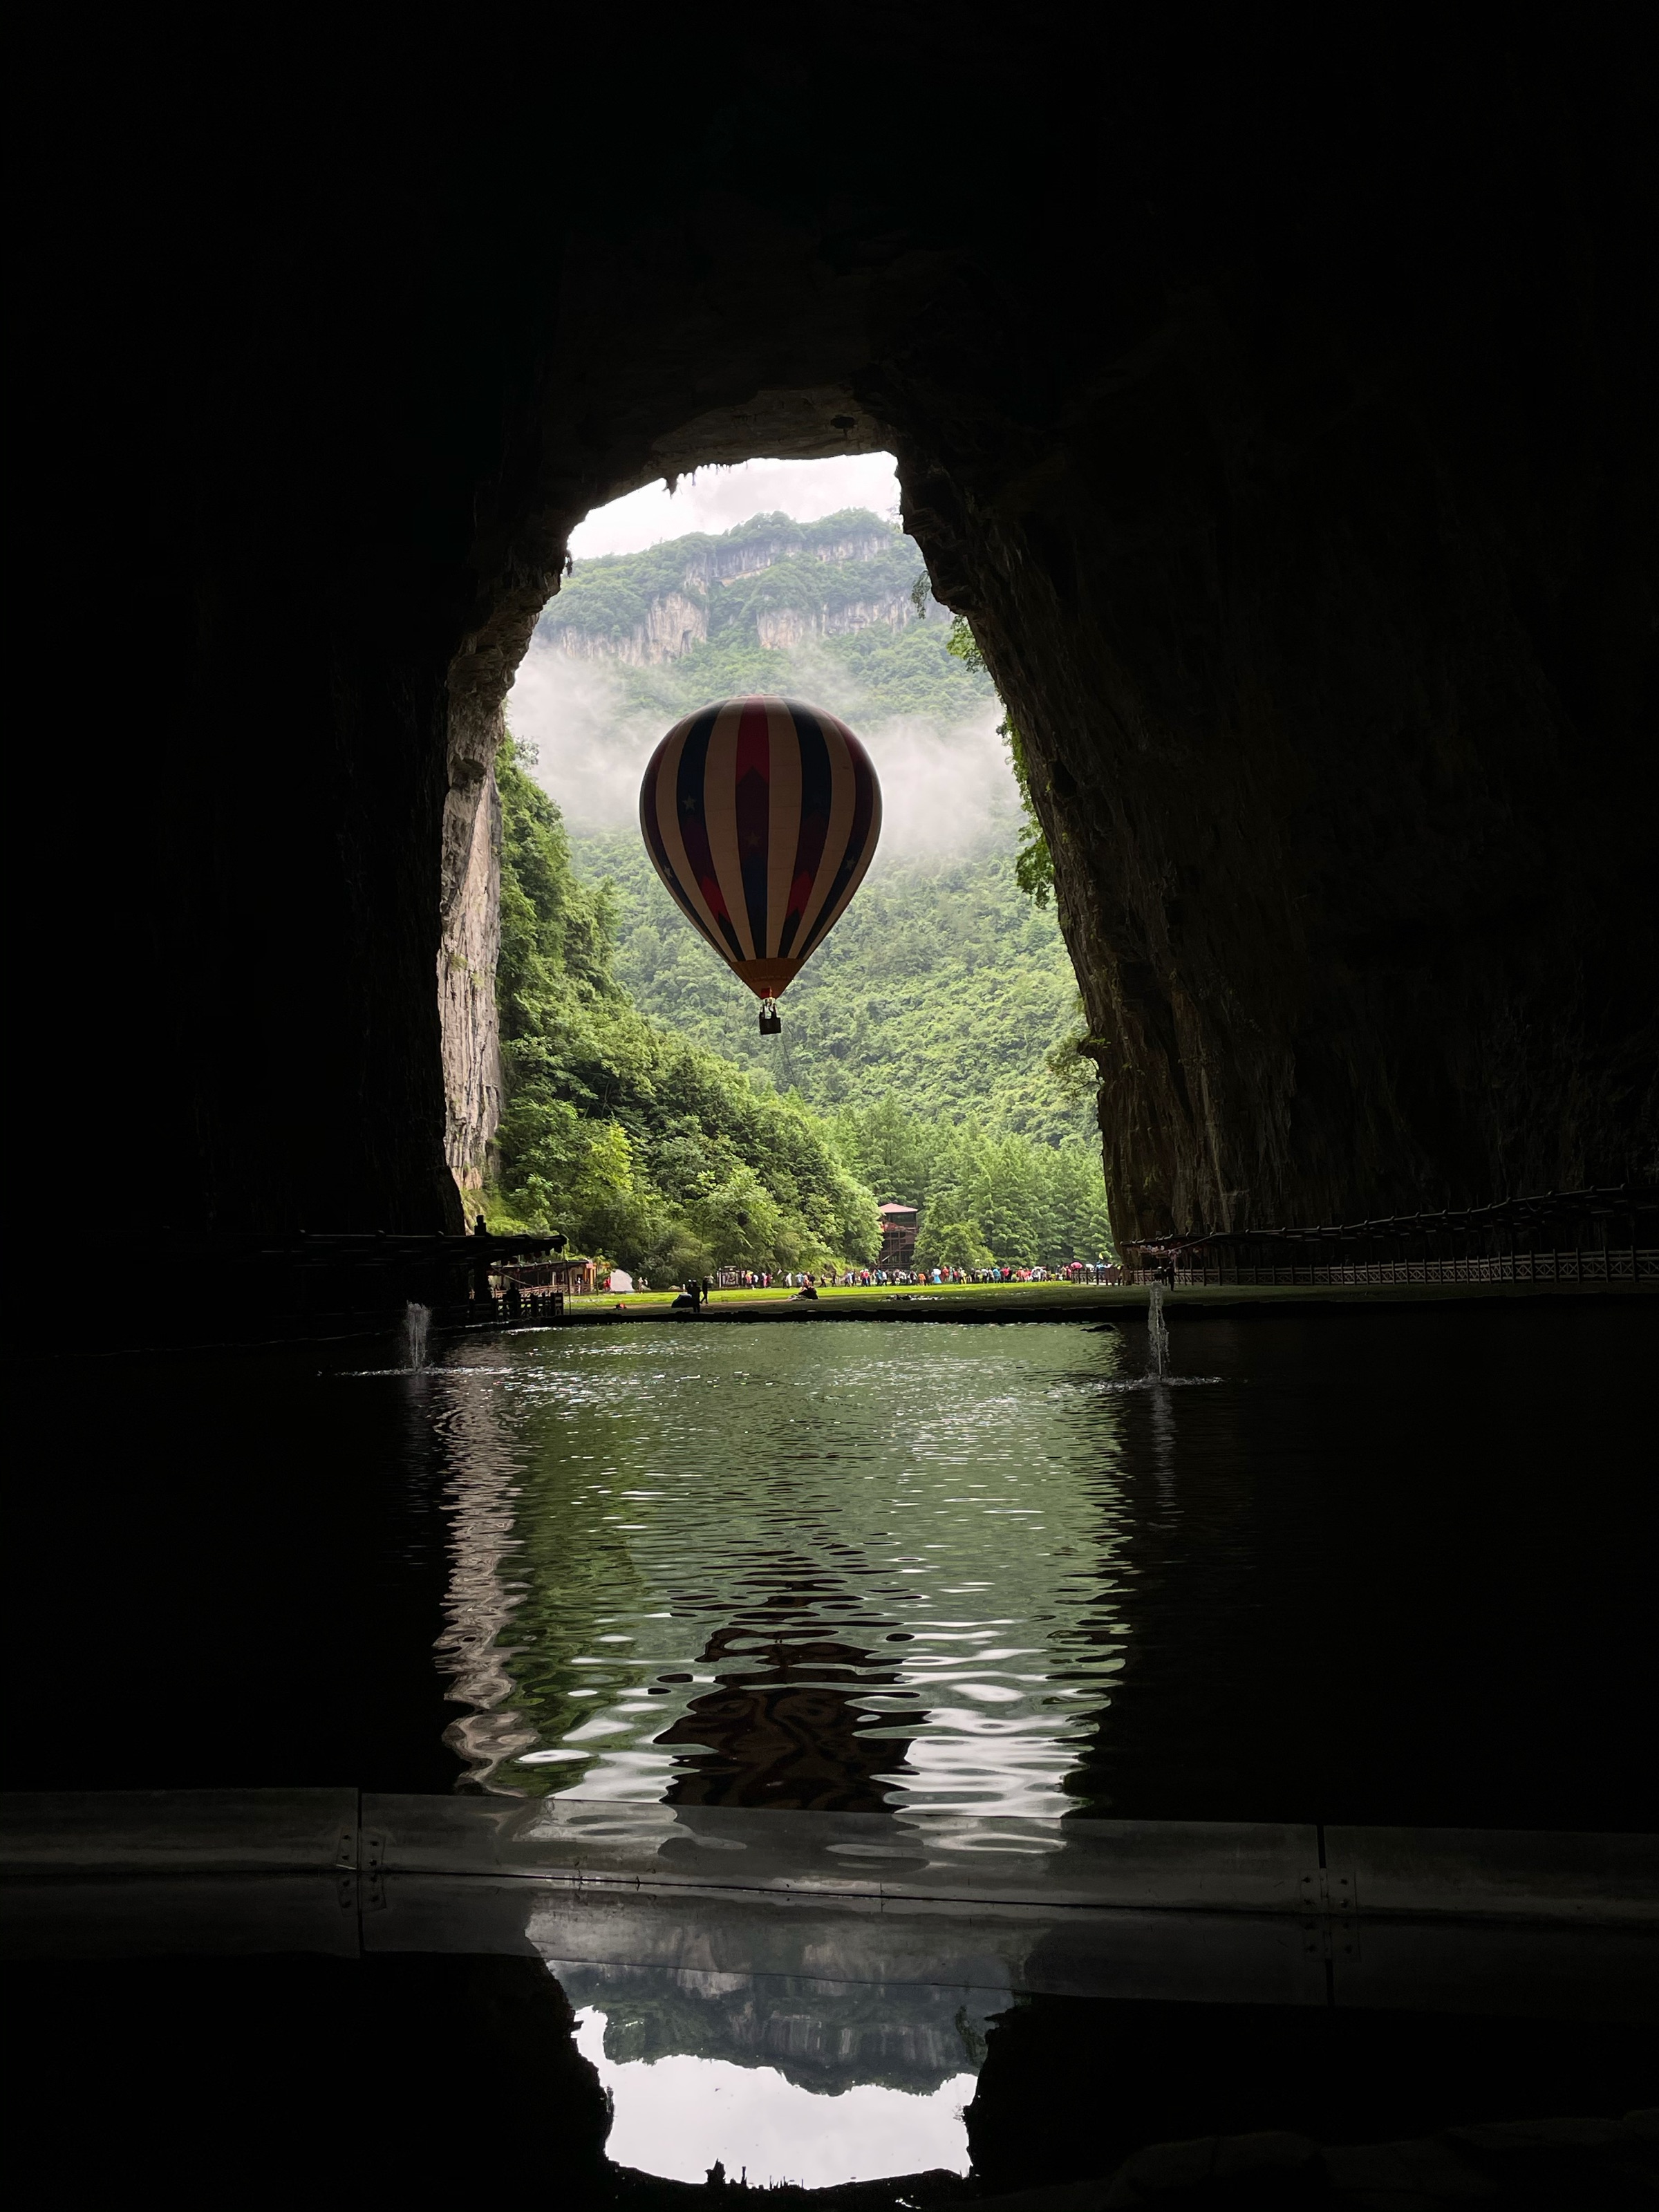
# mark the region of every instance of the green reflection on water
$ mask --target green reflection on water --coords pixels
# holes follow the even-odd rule
[[[1099,1387],[1118,1371],[1120,1340],[1066,1326],[675,1324],[514,1337],[490,1352],[491,1367],[446,1369],[441,1429],[451,1455],[455,1562],[443,1653],[466,1714],[451,1734],[480,1785],[495,1790],[825,1809],[921,1803],[1025,1814],[1066,1810],[1063,1781],[1109,1698],[1127,1631],[1118,1598],[1128,1524],[1117,1475],[1121,1401]]]

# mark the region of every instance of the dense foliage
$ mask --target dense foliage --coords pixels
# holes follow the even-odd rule
[[[894,1095],[921,1121],[974,1119],[1050,1144],[1092,1132],[1093,1073],[1071,1047],[1079,1028],[1075,978],[1052,913],[1035,913],[1016,884],[1014,860],[1001,852],[947,861],[881,863],[785,998],[782,1036],[759,1037],[750,994],[685,924],[652,870],[636,836],[573,838],[579,868],[611,881],[617,974],[646,1013],[800,1094],[823,1111]]]
[[[845,1106],[834,1118],[835,1136],[842,1158],[884,1199],[894,1195],[922,1209],[916,1255],[919,1265],[947,1264],[970,1269],[990,1264],[1055,1264],[1106,1257],[1112,1249],[1097,1143],[1073,1135],[1051,1146],[970,1118],[954,1123],[922,1119],[893,1094],[867,1107]]]
[[[817,1270],[875,1256],[878,1200],[896,1200],[922,1206],[922,1258],[958,1264],[1057,1262],[1109,1249],[1097,1151],[1080,1133],[1078,1100],[1050,1078],[1051,1099],[1038,1097],[1032,1032],[1021,1017],[995,1038],[1004,1066],[1000,1114],[988,1114],[988,1067],[965,1058],[952,1077],[947,1054],[926,1095],[904,1076],[902,1046],[885,1063],[886,1096],[872,1077],[843,1085],[838,1110],[828,1113],[643,1012],[618,976],[617,945],[642,890],[583,881],[557,808],[528,776],[510,743],[499,762],[503,827],[500,1004],[507,1103],[500,1137],[501,1181],[489,1200],[491,1224],[562,1229],[577,1246],[668,1281],[725,1267]],[[926,909],[936,917],[981,915],[952,953],[959,989],[1003,938],[994,899],[978,907],[969,896],[935,898]],[[956,941],[936,928],[916,938],[910,1015],[921,1039],[926,1028],[928,947]],[[1066,999],[1039,951],[1024,979],[1036,1005],[1062,1029]],[[964,877],[1000,870],[1002,903],[1012,897],[1023,927],[1053,933],[1012,894],[1006,861],[958,864]],[[741,1024],[717,1018],[727,1042],[753,1030],[753,1001],[739,989]],[[731,980],[681,922],[677,933],[718,979]],[[1023,1067],[1032,1094],[1025,1108],[1036,1134],[1017,1127]],[[847,1004],[871,996],[850,961]],[[833,992],[825,995],[825,1027],[843,1015]]]
[[[846,1170],[827,1128],[797,1102],[754,1083],[732,1063],[644,1018],[611,973],[612,895],[576,878],[559,811],[528,778],[509,743],[498,763],[503,816],[501,954],[498,985],[507,1103],[500,1138],[501,1186],[489,1194],[492,1224],[563,1229],[575,1245],[669,1281],[726,1267],[812,1269],[872,1257],[878,1241],[872,1194]]]

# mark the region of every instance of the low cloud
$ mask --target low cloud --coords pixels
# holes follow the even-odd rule
[[[530,742],[539,757],[531,771],[575,828],[611,831],[636,822],[639,787],[646,763],[666,726],[625,704],[614,671],[605,663],[574,659],[552,643],[534,638],[506,702],[506,722],[516,738]]]
[[[1019,811],[1017,792],[997,726],[1002,711],[993,699],[947,722],[927,715],[895,715],[863,690],[854,666],[809,639],[792,651],[787,690],[839,715],[866,740],[884,793],[884,830],[877,867],[912,858],[945,859],[1014,843]],[[674,716],[635,704],[615,663],[575,659],[538,635],[521,665],[506,707],[508,726],[537,749],[536,776],[577,830],[612,832],[636,824],[639,786],[646,762]],[[696,530],[719,533],[762,512],[781,512],[803,523],[855,506],[896,517],[899,492],[893,456],[880,453],[815,461],[758,460],[684,477],[673,495],[659,481],[589,514],[571,538],[576,558],[636,551]]]
[[[997,728],[1001,709],[991,700],[969,717],[945,726],[921,717],[869,716],[836,663],[809,653],[796,656],[795,692],[843,717],[866,742],[882,784],[884,823],[878,864],[915,857],[951,858],[1013,842],[1018,814],[1018,794]],[[573,659],[550,642],[537,639],[521,665],[506,709],[514,735],[535,745],[538,758],[532,772],[575,829],[614,831],[636,823],[639,786],[647,758],[669,724],[627,702],[614,670],[606,664]]]
[[[1020,815],[1018,794],[1002,741],[996,732],[1001,709],[992,702],[976,720],[943,728],[913,719],[890,720],[862,732],[880,778],[884,804],[884,825],[878,860],[962,857],[993,846],[1012,847]]]

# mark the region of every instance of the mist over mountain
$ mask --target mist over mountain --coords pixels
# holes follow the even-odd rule
[[[989,679],[949,653],[950,617],[928,596],[921,552],[897,526],[866,509],[851,509],[805,524],[779,514],[757,515],[724,534],[690,533],[640,553],[582,561],[544,613],[507,705],[508,726],[538,750],[537,775],[575,833],[626,830],[636,823],[638,784],[650,751],[673,720],[714,699],[750,690],[782,693],[826,708],[852,726],[866,743],[884,786],[884,832],[876,871],[918,856],[936,860],[1008,848],[1018,821],[1018,798],[996,727],[1002,713]]]

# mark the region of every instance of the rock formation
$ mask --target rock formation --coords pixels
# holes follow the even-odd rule
[[[28,665],[76,684],[76,872],[55,950],[85,988],[44,1041],[54,1148],[96,1176],[113,1228],[193,1242],[240,1230],[454,1224],[435,966],[451,1031],[450,1100],[477,1117],[494,1079],[477,1006],[490,956],[489,758],[502,697],[584,512],[639,483],[722,459],[892,447],[937,596],[969,617],[1025,740],[1100,1066],[1108,1174],[1119,1232],[1360,1213],[1653,1171],[1652,614],[1654,354],[1640,70],[1592,34],[1374,47],[1353,70],[1250,24],[1198,50],[1156,25],[1116,34],[1110,54],[1009,26],[996,49],[902,38],[859,10],[836,27],[836,53],[881,52],[882,114],[840,99],[816,32],[724,19],[659,82],[633,56],[625,166],[593,99],[619,64],[599,30],[476,63],[477,112],[450,82],[329,72],[341,112],[301,128],[318,92],[270,86],[219,104],[174,83],[88,88],[84,155],[42,227],[28,307],[37,376],[23,411],[33,604]]]
[[[897,629],[918,617],[913,596],[920,559],[908,540],[873,517],[833,516],[807,527],[775,515],[758,518],[720,538],[697,534],[668,542],[642,556],[607,556],[582,565],[575,588],[562,592],[538,622],[538,634],[572,657],[647,665],[677,659],[722,630],[741,628],[763,647],[790,648],[809,636],[843,635],[878,624]],[[757,588],[740,588],[757,577],[769,580]]]
[[[706,641],[708,634],[707,603],[672,589],[651,600],[641,618],[624,636],[614,636],[566,622],[552,632],[559,648],[574,658],[615,659],[641,666],[680,658],[694,645]]]

